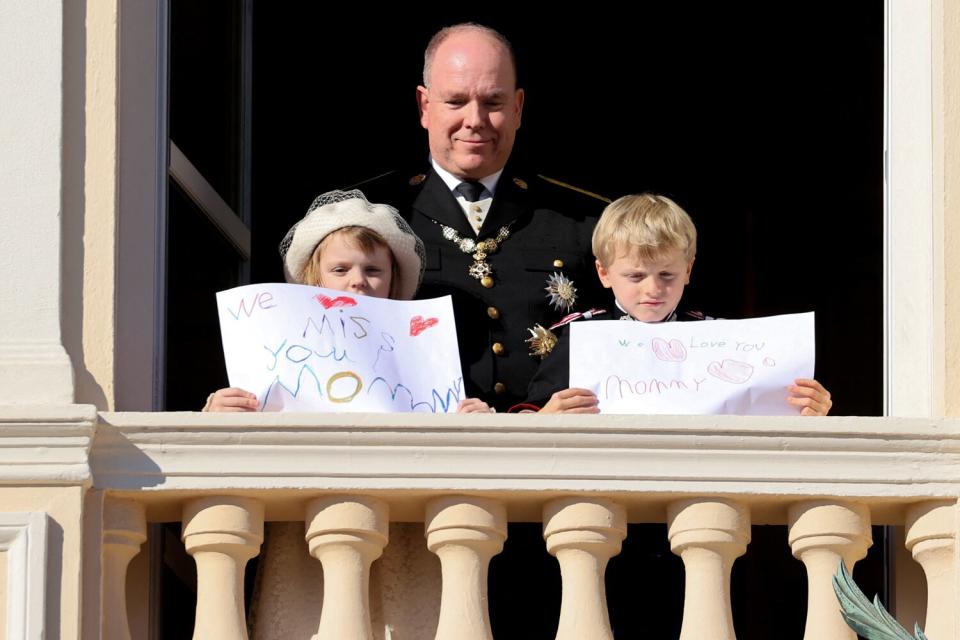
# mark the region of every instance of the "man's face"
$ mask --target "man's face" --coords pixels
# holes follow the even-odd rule
[[[450,35],[436,51],[429,73],[429,87],[417,87],[422,126],[427,129],[431,157],[444,169],[462,179],[478,180],[497,172],[504,167],[512,150],[516,132],[520,125],[524,91],[516,88],[515,74],[507,51],[498,43],[483,33],[467,31]]]
[[[655,260],[646,260],[634,255],[620,255],[607,267],[596,261],[596,267],[603,287],[611,288],[618,302],[634,319],[645,322],[660,322],[676,309],[682,296],[685,285],[689,283],[693,260],[688,261],[681,250],[674,248]]]

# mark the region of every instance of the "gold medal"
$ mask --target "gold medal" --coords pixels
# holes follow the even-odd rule
[[[541,358],[541,359],[548,355],[556,345],[558,340],[557,336],[551,331],[536,323],[533,328],[528,328],[531,337],[525,340],[530,346],[530,355]]]

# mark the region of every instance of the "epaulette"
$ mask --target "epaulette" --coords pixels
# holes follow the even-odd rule
[[[537,174],[537,177],[544,181],[559,187],[579,193],[608,204],[612,202],[611,199],[590,191],[570,184],[541,174]]]

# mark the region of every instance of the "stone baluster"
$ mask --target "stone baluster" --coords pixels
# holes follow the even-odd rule
[[[932,501],[914,505],[908,509],[906,521],[906,546],[923,569],[927,580],[927,596],[926,619],[923,629],[929,640],[947,640],[957,637],[956,618],[957,594],[957,555],[956,546],[958,507],[955,501]]]
[[[306,539],[311,555],[322,563],[324,578],[324,595],[319,626],[313,640],[372,640],[369,600],[370,568],[374,560],[380,557],[388,541],[389,523],[389,510],[386,504],[373,498],[354,496],[329,496],[310,501],[306,511]]]
[[[102,554],[102,636],[104,640],[131,640],[127,614],[126,591],[127,568],[132,558],[138,554],[142,544],[146,539],[146,525],[144,507],[136,501],[106,498],[103,509]]]
[[[490,559],[502,550],[506,534],[507,516],[503,505],[490,499],[454,496],[436,499],[427,504],[425,526],[428,548],[440,558],[442,581],[441,605],[436,640],[492,640],[487,597],[487,574]]]
[[[562,603],[556,640],[613,640],[607,607],[605,587],[605,569],[610,558],[620,552],[622,541],[626,535],[626,515],[623,507],[611,501],[603,499],[565,498],[549,502],[543,509],[544,534],[548,552],[557,557],[562,574]]]
[[[736,636],[733,628],[730,593],[730,579],[733,562],[744,553],[750,538],[750,518],[748,509],[743,505],[727,499],[698,498],[677,501],[668,505],[668,534],[672,551],[683,559],[685,570],[685,598],[680,640],[734,640]]]
[[[856,640],[856,634],[842,618],[840,607],[832,586],[832,577],[836,572],[841,558],[851,573],[855,562],[863,558],[871,545],[870,514],[865,505],[828,500],[814,500],[793,504],[789,510],[789,542],[793,555],[805,564],[808,581],[808,603],[804,636],[805,640],[836,639]]]
[[[182,536],[187,552],[194,557],[197,567],[197,607],[193,639],[198,640],[230,640],[247,639],[244,605],[244,569],[248,560],[258,554],[263,538],[264,506],[255,499],[224,496],[212,496],[187,502],[182,515]]]

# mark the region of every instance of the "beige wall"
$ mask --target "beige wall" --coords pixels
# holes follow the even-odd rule
[[[64,2],[65,79],[64,118],[64,209],[63,326],[64,343],[74,365],[76,402],[106,410],[114,408],[115,303],[117,204],[117,30],[118,11],[116,0]]]
[[[4,640],[6,637],[5,633],[6,625],[5,615],[7,608],[7,585],[6,580],[0,580],[0,640]],[[0,576],[6,576],[7,570],[7,563],[6,552],[0,552]]]
[[[84,490],[80,487],[0,487],[0,503],[4,512],[46,512],[50,519],[48,531],[47,560],[46,624],[47,636],[64,640],[79,638],[82,519],[81,507]],[[0,574],[0,580],[6,581],[6,574]]]
[[[934,16],[941,20],[934,51],[935,71],[934,97],[936,106],[934,136],[935,162],[937,167],[935,185],[939,182],[942,193],[936,195],[943,221],[943,291],[942,320],[944,331],[943,365],[944,373],[944,414],[950,416],[960,415],[960,3],[949,0],[937,0]]]

